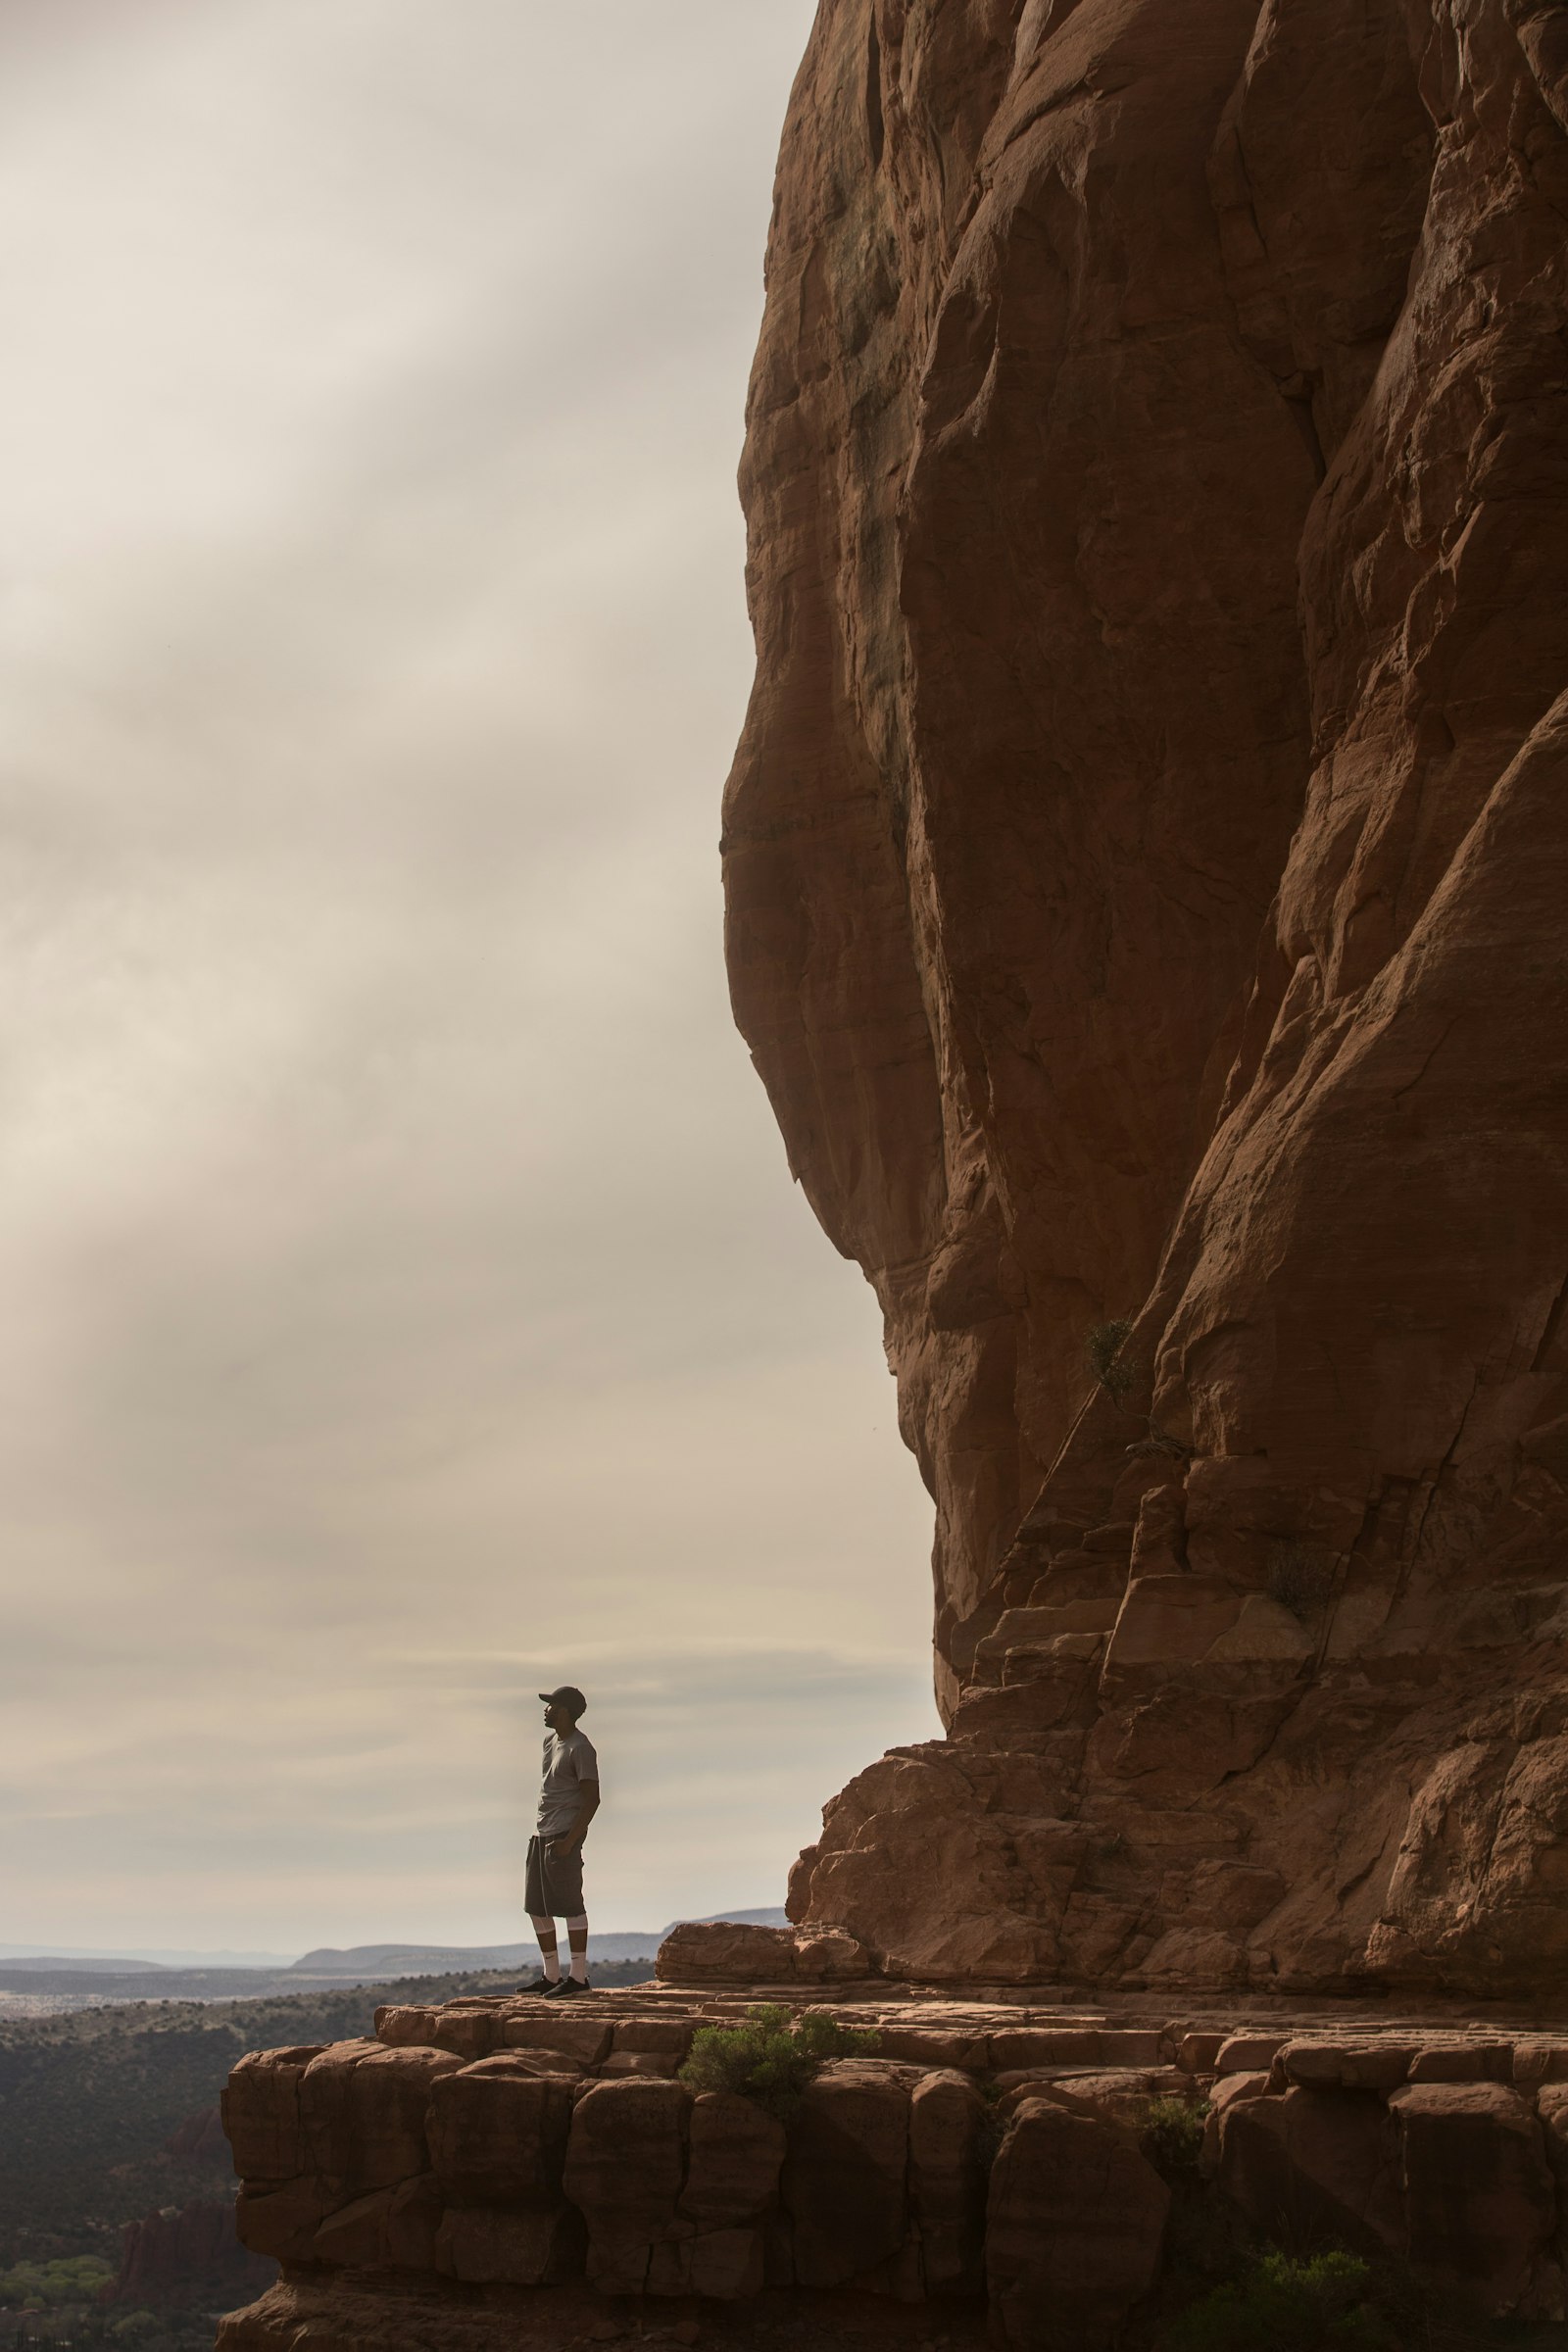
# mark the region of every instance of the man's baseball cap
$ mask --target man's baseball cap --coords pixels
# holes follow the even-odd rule
[[[563,1706],[576,1718],[586,1710],[586,1698],[579,1690],[571,1686],[562,1686],[551,1691],[538,1693],[539,1698],[547,1704]]]

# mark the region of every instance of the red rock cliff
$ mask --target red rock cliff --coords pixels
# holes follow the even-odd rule
[[[823,0],[785,128],[745,467],[759,679],[726,800],[725,846],[733,1001],[813,1209],[880,1297],[905,1430],[936,1500],[936,1663],[949,1740],[883,1759],[835,1801],[792,1886],[799,1917],[850,1926],[899,1968],[929,1974],[1300,1984],[1371,1980],[1533,1989],[1568,1958],[1568,8],[1525,0]],[[1088,1369],[1092,1333],[1130,1324],[1106,1386]]]

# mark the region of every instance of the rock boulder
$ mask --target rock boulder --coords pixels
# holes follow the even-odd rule
[[[992,2171],[986,2231],[986,2266],[994,2334],[1000,2343],[1028,2352],[1098,2352],[1115,2342],[1127,2314],[1156,2281],[1170,2193],[1128,2132],[1114,2123],[1043,2099],[1025,2099],[1011,2118]]]

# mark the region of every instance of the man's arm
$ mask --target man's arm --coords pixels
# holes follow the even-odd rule
[[[569,1851],[581,1841],[592,1819],[600,1806],[600,1788],[598,1781],[584,1781],[579,1784],[580,1791],[577,1818],[569,1830],[557,1836],[551,1842],[553,1850]]]

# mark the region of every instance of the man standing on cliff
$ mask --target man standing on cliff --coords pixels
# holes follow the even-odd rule
[[[582,1887],[582,1846],[588,1826],[600,1805],[599,1770],[595,1748],[577,1727],[588,1702],[575,1687],[565,1686],[539,1695],[544,1704],[546,1732],[536,1833],[529,1841],[526,1866],[526,1901],[541,1953],[542,1975],[516,1989],[558,1999],[586,1992],[588,1925]],[[569,1974],[561,1975],[556,1919],[565,1919],[570,1952]]]

